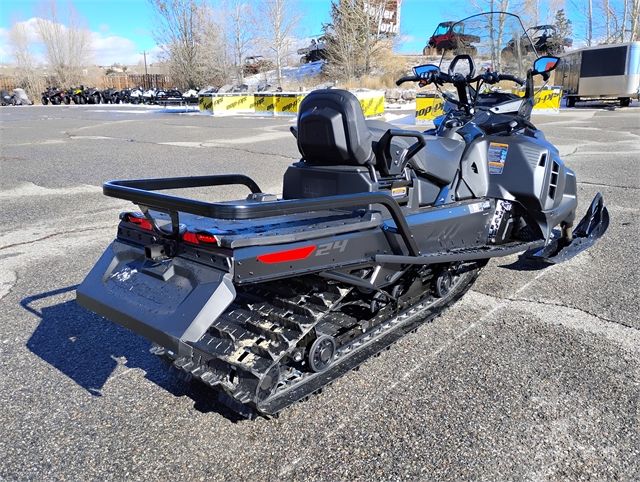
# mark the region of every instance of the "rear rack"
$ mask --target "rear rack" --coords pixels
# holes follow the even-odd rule
[[[162,190],[229,185],[244,185],[255,194],[262,192],[255,181],[248,176],[236,174],[223,174],[223,175],[107,181],[103,186],[103,193],[108,196],[131,201],[140,206],[143,212],[150,208],[169,213],[171,217],[174,233],[177,233],[179,212],[188,213],[211,218],[243,220],[254,219],[320,210],[347,208],[373,204],[382,205],[389,211],[404,242],[411,256],[420,256],[420,251],[397,201],[390,196],[379,192],[367,192],[306,199],[237,203],[213,203],[156,192]]]

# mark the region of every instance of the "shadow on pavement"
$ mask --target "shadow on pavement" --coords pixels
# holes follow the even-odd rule
[[[539,271],[548,268],[550,264],[542,260],[530,259],[523,255],[521,255],[517,260],[510,264],[503,264],[498,266],[501,268],[507,269],[515,271]]]
[[[150,343],[133,333],[83,308],[73,300],[60,303],[47,305],[46,300],[75,290],[78,285],[74,285],[26,297],[20,303],[23,308],[41,319],[40,323],[26,344],[27,348],[36,355],[54,367],[96,397],[103,396],[102,389],[118,364],[118,358],[125,357],[126,368],[141,368],[145,373],[146,378],[175,396],[188,396],[193,400],[195,409],[204,413],[215,412],[234,422],[244,419],[215,401],[217,397],[215,392],[196,383],[188,384],[173,374],[172,370],[158,357],[149,353]],[[37,303],[39,308],[32,307]]]

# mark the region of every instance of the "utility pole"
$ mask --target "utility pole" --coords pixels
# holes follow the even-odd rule
[[[142,52],[144,60],[145,73],[144,82],[145,88],[149,88],[151,87],[148,76],[147,66],[146,55],[146,51],[144,51]]]

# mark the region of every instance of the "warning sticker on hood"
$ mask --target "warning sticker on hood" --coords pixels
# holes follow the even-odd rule
[[[488,151],[488,156],[489,174],[502,174],[506,160],[508,151],[508,144],[499,143],[491,142]]]

